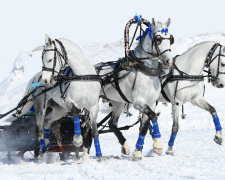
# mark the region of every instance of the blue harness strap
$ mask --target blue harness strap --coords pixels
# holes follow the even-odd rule
[[[136,144],[136,148],[139,150],[142,150],[143,148],[144,141],[145,137],[145,135],[139,134],[139,137]]]
[[[171,148],[174,144],[174,143],[177,133],[172,133],[168,144]]]
[[[74,134],[77,135],[81,135],[80,121],[79,117],[74,117]]]
[[[219,119],[217,115],[218,114],[213,114],[213,120],[215,125],[216,131],[221,131],[222,129]]]
[[[44,138],[49,139],[50,139],[50,130],[48,129],[44,129]]]
[[[155,138],[160,138],[161,136],[159,129],[157,120],[153,120],[152,122],[153,124],[153,133],[152,137]]]
[[[98,138],[94,138],[94,141],[96,153],[97,158],[99,156],[102,156],[101,148],[100,147],[100,143]]]

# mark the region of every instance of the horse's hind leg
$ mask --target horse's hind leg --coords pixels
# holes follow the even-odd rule
[[[216,134],[214,140],[217,144],[222,145],[222,140],[223,142],[222,135],[222,129],[219,119],[217,115],[217,113],[214,107],[212,106],[202,97],[203,98],[199,98],[193,101],[192,104],[197,106],[209,112],[212,116],[214,123],[216,131]]]
[[[121,148],[121,152],[126,155],[128,155],[130,154],[130,150],[128,144],[127,145],[126,140],[122,133],[118,128],[118,121],[121,114],[123,112],[125,103],[115,102],[116,101],[111,101],[112,107],[113,108],[112,115],[110,119],[108,125],[109,123],[109,127],[111,131],[113,131],[119,141],[119,142],[122,146]]]
[[[170,139],[168,143],[168,148],[166,152],[166,154],[171,155],[175,154],[173,152],[173,147],[174,143],[179,127],[179,113],[180,105],[175,104],[173,105],[172,106],[172,112],[173,120],[172,131]]]

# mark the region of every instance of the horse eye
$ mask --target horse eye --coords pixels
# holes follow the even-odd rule
[[[221,66],[224,67],[225,65],[225,64],[221,63]]]
[[[156,37],[155,35],[155,41],[158,46],[160,44],[162,40],[161,36],[157,35]]]
[[[47,61],[49,62],[47,63],[49,63],[53,60],[51,59]]]

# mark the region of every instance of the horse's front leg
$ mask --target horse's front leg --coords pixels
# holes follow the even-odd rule
[[[79,110],[74,106],[73,105],[71,112],[71,114],[74,118],[74,135],[73,142],[76,147],[78,147],[82,146],[83,142],[83,139],[81,133],[80,121],[79,114]]]
[[[217,144],[222,145],[223,140],[222,137],[222,129],[219,119],[217,115],[217,113],[214,107],[209,104],[202,96],[201,98],[199,98],[193,101],[192,104],[197,106],[209,112],[212,116],[214,123],[216,131],[216,136],[215,134],[214,140]]]
[[[166,154],[171,155],[173,155],[174,154],[173,149],[174,142],[179,128],[179,113],[180,105],[178,104],[173,104],[172,107],[172,112],[173,120],[172,131],[170,139],[168,143],[168,148],[166,152]]]
[[[42,104],[40,104],[34,103],[35,107],[36,115],[36,121],[38,130],[37,135],[38,133],[38,138],[40,145],[40,154],[42,154],[46,149],[44,138],[44,123],[46,108],[43,107]]]
[[[92,106],[90,110],[89,109],[90,114],[90,118],[92,129],[92,138],[94,139],[94,143],[96,152],[96,156],[100,159],[101,159],[102,155],[99,139],[99,134],[97,128],[97,124],[96,119],[97,121],[97,116],[99,108],[98,106],[99,106],[97,102],[96,105]]]

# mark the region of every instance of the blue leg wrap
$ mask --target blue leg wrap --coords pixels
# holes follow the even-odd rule
[[[161,136],[159,129],[157,120],[154,120],[152,121],[153,125],[153,129],[154,131],[152,137],[155,138],[160,138]]]
[[[44,138],[49,139],[50,139],[50,130],[48,129],[44,129]]]
[[[39,141],[41,150],[44,151],[46,149],[44,139],[42,139]]]
[[[136,144],[136,148],[139,150],[143,149],[144,139],[145,139],[145,135],[139,134],[139,137]]]
[[[80,121],[79,117],[74,117],[74,134],[77,135],[81,135]]]
[[[168,145],[172,147],[174,144],[174,143],[177,133],[172,133],[169,141]]]
[[[213,120],[215,125],[216,131],[221,131],[222,129],[219,119],[217,115],[218,114],[213,114]]]
[[[102,156],[100,145],[99,140],[98,138],[94,138],[94,142],[96,151],[96,154],[97,158],[98,156]]]

